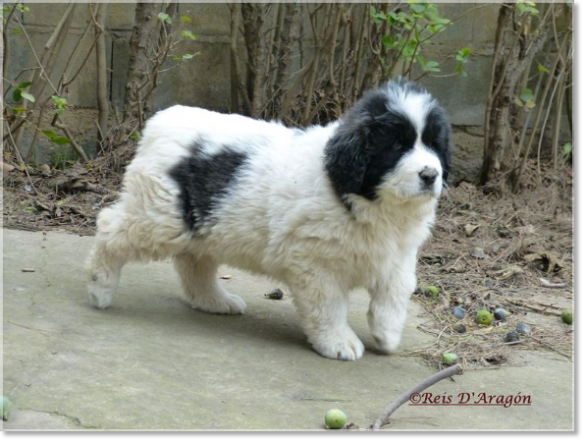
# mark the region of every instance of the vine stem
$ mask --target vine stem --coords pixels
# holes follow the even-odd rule
[[[372,425],[372,431],[380,431],[382,426],[388,419],[390,415],[406,402],[410,400],[411,396],[421,392],[440,381],[449,377],[463,373],[463,368],[459,363],[434,374],[419,384],[404,393],[386,407],[380,415],[374,422]]]

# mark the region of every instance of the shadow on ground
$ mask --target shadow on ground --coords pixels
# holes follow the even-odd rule
[[[367,347],[365,358],[355,363],[326,360],[312,351],[297,323],[290,296],[276,302],[263,296],[275,283],[226,268],[220,270],[232,278],[223,282],[229,290],[242,296],[248,304],[248,314],[239,317],[217,316],[193,311],[182,301],[180,285],[170,263],[154,263],[147,266],[129,265],[125,270],[117,297],[108,311],[93,310],[86,301],[83,263],[93,238],[55,232],[29,232],[4,230],[4,392],[15,405],[5,430],[50,429],[166,429],[323,430],[323,416],[329,408],[341,408],[356,425],[365,429],[391,400],[436,371],[420,359],[398,355],[388,357],[374,354],[366,322],[367,297],[359,292],[353,296],[350,323]],[[405,405],[396,412],[389,429],[571,429],[573,425],[573,365],[555,353],[525,351],[509,366],[494,370],[469,371],[451,381],[444,381],[428,391],[456,396],[462,392],[502,395],[530,394],[533,400],[531,407],[416,407]],[[417,306],[412,303],[402,348],[403,352],[433,340],[415,328],[424,320]]]

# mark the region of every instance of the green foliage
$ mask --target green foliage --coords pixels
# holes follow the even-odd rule
[[[541,64],[537,61],[538,67],[539,74],[540,73],[549,73],[550,71],[550,70]]]
[[[56,95],[53,95],[52,98],[53,103],[57,108],[55,112],[59,115],[61,115],[65,112],[65,108],[68,104],[67,100],[64,98],[60,97]]]
[[[18,3],[16,6],[17,10],[21,12],[22,13],[29,12],[30,10],[31,9],[27,6],[22,5],[24,4]]]
[[[142,136],[140,132],[136,130],[135,131],[134,130],[130,136],[130,139],[134,140],[134,141],[138,142],[141,140]]]
[[[158,19],[162,22],[168,24],[172,24],[172,18],[167,14],[162,12],[158,14]]]
[[[192,23],[192,19],[188,16],[184,15],[182,15],[181,18],[182,21],[188,23]]]
[[[435,36],[452,25],[452,21],[441,16],[436,6],[428,1],[420,1],[408,0],[408,10],[399,12],[391,11],[385,13],[374,6],[370,6],[370,14],[373,21],[379,26],[386,22],[388,26],[388,33],[382,37],[382,44],[387,54],[387,60],[381,60],[387,72],[391,72],[400,61],[408,68],[402,74],[411,74],[411,66],[418,64],[424,75],[441,72],[442,61],[428,60],[424,55],[424,47],[430,43]],[[466,76],[464,65],[468,62],[471,52],[471,48],[463,48],[454,55],[457,65],[453,74]]]
[[[464,77],[468,76],[465,70],[465,66],[464,66],[469,60],[469,56],[471,53],[471,49],[466,47],[457,52],[455,58],[458,63],[455,69],[455,73],[457,73]]]
[[[562,149],[562,155],[566,158],[570,157],[572,155],[573,149],[572,143],[569,142],[564,145]]]
[[[182,30],[180,34],[182,38],[186,38],[188,39],[195,40],[196,38],[196,37],[191,31],[187,30]]]
[[[517,0],[517,7],[521,14],[528,13],[532,14],[533,15],[538,15],[539,13],[538,9],[535,8],[535,3],[531,1],[523,0]]]
[[[59,136],[54,132],[50,130],[43,130],[42,133],[47,136],[50,140],[58,145],[66,145],[71,143],[70,139],[65,137]]]
[[[27,100],[33,103],[35,102],[35,97],[31,94],[25,91],[32,83],[30,82],[23,82],[14,87],[12,98],[15,103],[19,102],[23,99]]]
[[[516,97],[515,102],[518,106],[523,107],[530,109],[534,108],[536,104],[535,99],[533,92],[530,88],[526,88],[521,92],[520,97]]]

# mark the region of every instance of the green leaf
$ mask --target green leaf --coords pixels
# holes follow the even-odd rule
[[[188,17],[190,16],[182,15],[181,18],[182,21],[188,23],[192,23],[192,18]]]
[[[15,114],[15,115],[19,115],[18,114],[26,111],[26,108],[22,107],[16,107],[18,108],[13,108],[13,110]]]
[[[390,35],[385,35],[382,40],[382,43],[387,50],[391,49],[394,46],[395,42],[394,38]]]
[[[29,93],[25,92],[21,92],[21,97],[29,101],[34,103],[35,101],[35,99],[33,95]]]
[[[57,136],[53,131],[47,130],[42,130],[42,133],[46,135],[51,140],[57,137]]]
[[[169,24],[173,23],[171,18],[168,14],[162,12],[158,14],[158,18],[161,22]]]
[[[525,105],[526,105],[527,108],[531,109],[535,107],[536,105],[536,103],[532,100],[528,100]]]
[[[471,52],[471,49],[467,47],[464,47],[466,48],[462,48],[459,52],[458,50],[458,54],[462,56],[463,57],[468,57]]]
[[[182,56],[182,60],[185,61],[193,58],[194,56],[194,54],[185,54]]]
[[[16,6],[17,10],[18,10],[23,13],[25,12],[29,12],[30,10],[31,9],[27,7],[20,3],[19,2]]]
[[[33,83],[31,82],[23,82],[18,85],[18,88],[23,89],[27,88],[29,86]]]
[[[538,67],[538,71],[541,73],[549,73],[550,71],[550,70],[538,62],[537,61]]]
[[[573,149],[572,143],[569,142],[564,145],[562,149],[562,153],[564,156],[568,156],[572,153]]]
[[[27,211],[31,212],[35,212],[38,210],[35,207],[29,206],[24,209]]]
[[[18,29],[11,29],[11,33],[14,34],[22,34],[23,32],[22,30]]]
[[[141,133],[138,131],[134,131],[130,136],[131,139],[137,142],[140,141],[141,137]]]
[[[52,141],[59,145],[63,145],[70,144],[71,142],[71,140],[65,137],[55,137],[57,138],[52,139]]]
[[[182,58],[180,57],[174,57],[173,56],[172,61],[182,61]]]
[[[60,115],[64,114],[65,110],[64,108],[59,108],[55,110],[55,113],[59,115]]]
[[[414,12],[418,14],[419,14],[423,13],[426,9],[426,5],[422,4],[415,3],[411,3],[410,5],[410,9]]]
[[[196,37],[191,31],[187,30],[182,30],[180,34],[182,38],[187,38],[195,41]]]
[[[534,96],[532,90],[528,88],[522,91],[520,95],[521,100],[525,102],[532,100],[534,100]]]
[[[9,12],[12,10],[8,7],[4,6],[3,8],[2,6],[2,11],[5,12]]]
[[[373,18],[377,13],[377,11],[375,7],[374,6],[370,6],[370,14]]]
[[[517,106],[522,107],[524,106],[524,102],[520,99],[521,98],[515,97],[514,102]]]
[[[22,97],[22,90],[18,88],[15,88],[13,92],[12,97],[14,102],[18,102],[21,101]]]
[[[58,96],[59,95],[54,95],[50,98],[52,98],[54,104],[61,107],[67,105],[68,103],[66,99]]]

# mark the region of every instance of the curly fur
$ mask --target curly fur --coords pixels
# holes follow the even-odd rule
[[[450,164],[450,129],[445,114],[430,95],[414,83],[394,82],[365,95],[344,117],[326,126],[312,126],[305,130],[291,129],[276,122],[257,121],[238,115],[226,115],[197,108],[175,106],[158,113],[148,121],[134,159],[127,169],[119,202],[100,212],[95,243],[88,261],[90,301],[99,308],[109,307],[124,263],[173,258],[189,302],[194,308],[213,313],[242,314],[246,307],[243,299],[226,291],[217,281],[216,270],[220,263],[273,277],[289,286],[304,330],[316,351],[326,357],[355,361],[363,355],[364,346],[347,323],[348,295],[354,288],[366,288],[371,296],[367,322],[381,352],[392,353],[399,345],[410,295],[415,290],[417,250],[429,236],[437,204]]]

